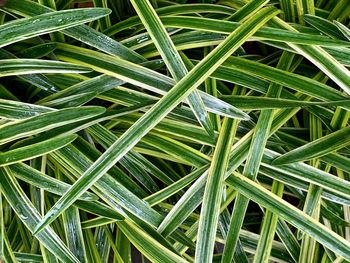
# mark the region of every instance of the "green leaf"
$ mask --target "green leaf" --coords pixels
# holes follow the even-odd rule
[[[260,236],[255,255],[254,256],[254,262],[264,262],[268,261],[271,255],[271,251],[275,235],[278,222],[278,215],[274,213],[269,210],[268,209],[265,213],[260,232]],[[273,181],[271,192],[281,198],[283,194],[284,189],[284,185],[277,181]]]
[[[135,62],[142,62],[146,60],[136,53],[126,48],[118,42],[97,31],[90,27],[83,25],[79,25],[70,29],[66,29],[62,31],[65,34],[91,46],[110,54]],[[10,0],[6,2],[6,9],[17,14],[21,16],[29,17],[41,15],[47,13],[53,12],[54,10],[46,7],[35,2],[28,0]]]
[[[1,258],[2,260],[6,260],[6,262],[16,262],[15,254],[14,253],[11,247],[10,240],[9,242],[8,237],[6,233],[4,232],[2,236],[3,238],[4,246],[3,244],[3,249],[1,251],[2,253]]]
[[[4,144],[18,139],[38,134],[42,132],[50,130],[61,126],[66,125],[93,117],[102,114],[106,110],[102,107],[100,107],[90,106],[92,107],[70,108],[43,113],[39,115],[26,119],[13,122],[0,126],[2,131],[0,138],[0,144]]]
[[[197,13],[204,13],[225,14],[229,15],[235,10],[227,6],[222,5],[202,4],[193,4],[190,3],[186,4],[179,4],[166,6],[155,10],[159,16],[170,15],[190,14]],[[127,29],[137,26],[141,24],[141,20],[138,16],[134,16],[113,25],[104,31],[104,33],[110,36]]]
[[[274,165],[279,165],[301,161],[309,160],[315,158],[322,156],[342,148],[350,144],[350,126],[342,129],[325,136],[300,147],[289,152],[275,159],[273,162]]]
[[[41,60],[33,59],[1,59],[0,72],[0,77],[28,74],[41,73],[85,73],[91,71],[89,68],[69,63],[62,62],[58,61]]]
[[[105,217],[112,220],[116,221],[120,221],[124,220],[124,217],[120,214],[111,208],[104,204],[100,202],[96,201],[90,202],[92,201],[87,201],[77,200],[74,205],[75,206],[82,210],[95,215]]]
[[[0,117],[3,118],[14,120],[19,119],[23,119],[31,117],[47,112],[51,111],[51,109],[46,107],[36,105],[28,103],[18,102],[20,101],[14,101],[10,100],[0,99]]]
[[[143,253],[146,257],[154,262],[170,262],[177,263],[179,262],[184,263],[189,262],[184,259],[173,252],[164,247],[145,231],[139,227],[135,224],[131,222],[125,221],[127,222],[117,222],[118,226],[124,234],[133,244],[137,249]]]
[[[314,102],[295,100],[284,99],[253,96],[248,96],[226,95],[222,95],[218,97],[226,102],[231,104],[238,108],[246,110],[274,109],[304,107],[320,105],[321,106],[337,106],[350,107],[350,100],[346,100],[326,102]]]
[[[39,104],[45,106],[59,108],[69,107],[75,106],[79,106],[87,102],[95,97],[99,94],[107,91],[124,84],[124,82],[109,76],[101,75],[96,77],[80,82],[54,94],[45,97],[37,102]]]
[[[144,198],[144,200],[150,204],[152,206],[168,198],[182,189],[198,178],[205,170],[207,168],[205,165],[204,169],[198,169],[184,177],[170,185],[155,193]]]
[[[346,38],[350,41],[350,30],[345,26],[341,23],[337,21],[334,21],[334,23]]]
[[[274,171],[279,172],[282,177],[289,177],[292,175],[296,182],[301,179],[303,181],[318,185],[323,188],[324,188],[324,192],[330,190],[331,192],[349,199],[349,191],[347,188],[348,182],[323,171],[314,167],[301,163],[287,164],[283,166],[271,166],[272,161],[277,158],[276,157],[280,155],[270,150],[265,150],[265,154],[263,158],[262,166],[270,168]],[[286,182],[285,180],[281,180],[282,182]],[[282,179],[279,176],[278,180]]]
[[[331,37],[339,39],[344,39],[344,37],[336,25],[335,25],[330,21],[317,16],[309,15],[304,15],[303,19],[309,24],[317,29],[323,33],[324,33],[330,36]]]
[[[226,182],[248,198],[256,202],[277,214],[287,221],[314,238],[324,246],[336,252],[340,255],[349,260],[350,258],[350,243],[346,240],[309,216],[305,214],[287,202],[272,194],[261,186],[249,179],[240,175],[236,174],[234,176],[230,176],[226,181]]]
[[[285,21],[290,22],[294,22],[295,14],[294,1],[292,0],[280,0],[281,9],[283,10],[283,17]]]
[[[188,72],[186,67],[182,59],[170,37],[166,31],[159,18],[149,2],[144,0],[133,0],[132,3],[134,7],[150,35],[153,41],[171,74],[176,82],[179,82]],[[208,134],[212,136],[214,135],[213,126],[205,109],[204,104],[197,90],[194,90],[188,97],[189,104],[201,125],[204,127]]]
[[[257,122],[250,146],[243,172],[243,176],[247,177],[253,180],[256,179],[264,152],[264,148],[268,139],[273,121],[273,110],[262,110]],[[243,219],[247,209],[249,201],[247,198],[239,194],[236,199],[234,208],[232,213],[230,225],[228,232],[228,238],[227,238],[223,254],[222,262],[231,262],[238,238],[238,229],[242,227],[243,223]],[[294,55],[290,53],[284,52],[281,57],[277,65],[277,68],[283,70],[288,70],[293,62]],[[271,83],[267,92],[267,97],[279,97],[283,87],[275,83]]]
[[[173,156],[190,164],[194,166],[199,167],[206,164],[211,160],[208,156],[184,144],[171,139],[164,136],[156,136],[151,134],[147,134],[142,140],[144,142],[149,145],[153,146]]]
[[[97,217],[95,218],[86,220],[82,222],[81,222],[83,230],[84,229],[93,228],[101,226],[112,223],[116,222],[118,220],[102,217]]]
[[[16,259],[19,261],[26,262],[26,261],[33,262],[42,262],[43,260],[42,256],[35,254],[25,253],[15,252]]]
[[[207,168],[209,166],[204,166],[205,170],[200,169],[198,172],[201,171],[201,175],[182,196],[180,199],[163,220],[161,224],[159,225],[158,230],[161,234],[167,236],[174,232],[176,228],[180,226],[191,213],[198,207],[202,200],[206,181],[208,173]]]
[[[126,108],[122,108],[118,110],[109,110],[97,116],[75,122],[65,125],[56,127],[45,132],[39,134],[34,137],[30,137],[22,140],[13,144],[11,147],[21,147],[35,143],[52,138],[56,136],[63,135],[70,135],[83,130],[98,123],[116,118],[126,114],[128,114],[138,110],[143,109],[148,106],[147,104],[145,105],[138,105],[131,107]]]
[[[229,17],[228,16],[227,20],[232,21],[243,21],[247,19],[256,13],[256,10],[258,10],[265,6],[269,1],[270,0],[259,0],[257,1],[253,1],[255,2],[250,1],[246,4],[240,8],[233,14]]]
[[[298,52],[306,58],[316,66],[323,72],[328,76],[342,89],[348,94],[350,94],[350,75],[348,69],[340,63],[326,51],[322,47],[316,46],[307,46],[297,45],[289,43],[288,45]],[[275,21],[279,24],[279,28],[280,27],[286,28],[292,31],[298,31],[283,21],[284,20],[276,19]]]
[[[238,125],[237,121],[225,118],[225,119],[221,128],[217,143],[209,170],[202,203],[202,208],[199,223],[195,258],[195,262],[211,262],[215,243],[216,230],[218,222],[220,211],[221,197],[222,199],[225,175],[228,163],[230,150],[234,139],[236,130]]]
[[[68,247],[77,258],[79,258],[80,262],[87,262],[86,248],[85,248],[83,235],[82,233],[80,217],[78,208],[74,207],[70,207],[70,208],[66,210],[63,214],[63,221],[65,228],[65,232],[67,240],[67,245]]]
[[[346,41],[337,39],[333,39],[325,36],[289,31],[282,29],[269,27],[267,26],[260,29],[252,36],[251,40],[259,40],[257,41],[269,40],[279,42],[291,43],[309,45],[316,45],[333,47],[340,46],[348,47],[350,44]],[[230,21],[224,21],[216,19],[200,17],[182,16],[165,16],[160,18],[165,27],[173,28],[171,27],[181,28],[204,31],[215,33],[228,34],[237,28],[241,23]]]
[[[297,14],[299,19],[299,23],[303,25],[304,23],[304,15],[306,14],[310,14],[314,15],[315,13],[315,9],[314,0],[296,0],[296,6]]]
[[[185,140],[189,140],[206,145],[215,145],[215,143],[217,138],[216,134],[214,137],[209,137],[205,131],[200,127],[196,125],[190,124],[186,122],[170,119],[164,119],[154,128],[154,132],[162,133],[166,133],[167,135],[182,138]],[[141,114],[131,114],[120,117],[120,120],[127,123],[130,123],[130,125],[135,122],[140,118]]]
[[[350,150],[346,134],[318,146],[308,158],[308,151],[299,153],[300,161],[278,165],[274,161],[348,128],[350,121],[349,78],[350,56],[348,26],[350,4],[348,0],[256,0],[160,0],[113,1],[109,0],[0,0],[0,27],[7,32],[5,46],[0,49],[0,208],[0,262],[101,262],[126,263],[135,260],[133,250],[139,250],[139,261],[166,262],[315,262],[348,261],[343,256],[349,254],[350,218]],[[81,11],[81,6],[92,12],[104,10],[108,15],[86,17],[85,23],[75,17],[61,26],[52,17]],[[235,121],[235,135],[230,142],[222,140],[224,125]],[[37,238],[31,232],[47,222],[45,216],[53,215],[53,222],[38,235],[46,234],[47,239]],[[12,39],[7,27],[15,29],[15,43]],[[31,24],[23,21],[33,21],[38,17],[48,18]],[[26,218],[26,209],[38,216]],[[226,159],[217,158],[219,150]]]
[[[21,79],[43,90],[47,92],[57,92],[59,89],[56,84],[55,84],[42,74],[30,74],[22,75],[18,74],[20,79]],[[17,58],[16,56],[9,52],[4,49],[0,49],[0,58],[3,59],[13,59]],[[20,60],[15,61],[20,63]],[[17,72],[20,73],[20,72],[21,71]]]
[[[105,17],[100,19],[98,22],[101,29],[102,30],[106,29],[106,28],[111,26],[111,20],[109,16],[107,16]],[[102,7],[107,8],[108,6],[107,1],[105,0],[94,0],[94,6],[97,7]]]
[[[265,65],[261,63],[254,62],[247,59],[234,57],[230,57],[226,65],[235,69],[249,74],[253,74],[267,79],[274,82],[293,89],[300,92],[322,100],[342,100],[347,99],[347,96],[336,90],[318,81],[308,78],[304,76],[293,73],[288,72]]]
[[[61,195],[67,191],[70,185],[54,178],[48,176],[38,171],[23,163],[15,164],[8,167],[17,178],[26,182],[29,184],[54,194]],[[91,193],[87,192],[82,195],[81,200],[91,201],[94,200],[98,200],[97,196]]]
[[[37,226],[36,233],[44,227],[51,222],[80,196],[83,192],[89,188],[125,154],[148,132],[193,90],[199,85],[222,63],[251,35],[268,20],[278,13],[269,7],[260,12],[257,16],[247,21],[230,35],[226,40],[215,49],[184,78],[179,82],[157,103],[135,124],[125,133],[98,159],[72,187],[56,204],[47,214],[40,225]]]
[[[96,184],[97,191],[94,192],[111,206],[115,208],[115,205],[121,206],[123,210],[120,209],[116,210],[125,216],[125,211],[130,212],[133,216],[138,218],[151,225],[157,225],[160,221],[161,216],[145,202],[128,189],[126,181],[114,171],[112,169],[111,173],[113,177],[109,174],[105,174]],[[78,178],[94,163],[87,158],[84,154],[71,145],[68,146],[50,155],[67,170],[73,174],[75,178]]]
[[[174,179],[172,179],[151,162],[141,155],[133,150],[131,150],[125,157],[121,159],[121,164],[127,169],[128,166],[138,167],[138,171],[143,170],[141,171],[146,171],[150,173],[157,178],[167,184],[172,183]],[[99,125],[95,125],[89,129],[89,133],[93,135],[103,146],[106,150],[119,138],[110,132],[104,127]],[[157,187],[153,187],[152,190],[158,189]],[[143,180],[139,183],[145,183]]]
[[[93,8],[89,9],[70,10],[67,10],[35,16],[31,18],[18,19],[4,24],[0,26],[0,47],[3,47],[12,43],[37,36],[61,30],[91,21],[107,15],[110,13],[110,10],[101,8]]]
[[[0,228],[1,226],[0,233],[0,250],[1,254],[0,259],[3,260],[4,260],[4,256],[5,242],[5,231],[4,220],[3,203],[3,196],[0,190]]]
[[[0,174],[1,190],[6,199],[11,205],[11,206],[20,219],[31,232],[34,228],[41,219],[41,216],[32,204],[20,186],[15,178],[12,174],[5,166],[0,169]],[[47,228],[37,235],[37,237],[42,244],[48,249],[58,258],[65,262],[73,262],[78,263],[79,261],[69,250],[64,243],[54,231],[50,228]]]
[[[172,79],[159,73],[136,64],[97,52],[64,44],[59,44],[58,48],[55,52],[60,59],[70,61],[91,67],[96,71],[119,79],[132,84],[162,95],[166,94],[174,85],[176,83]],[[206,106],[206,110],[226,116],[234,118],[247,118],[246,114],[232,106],[204,92],[200,92],[202,100]]]
[[[26,58],[40,58],[44,57],[48,55],[56,49],[57,45],[56,43],[49,43],[40,44],[20,51],[15,54],[17,56],[15,57]]]
[[[74,135],[62,136],[55,137],[51,139],[27,146],[15,149],[0,153],[0,167],[5,166],[34,158],[51,152],[61,148],[69,144],[77,138],[77,135],[72,134]]]

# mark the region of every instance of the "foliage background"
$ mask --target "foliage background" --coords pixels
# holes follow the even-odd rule
[[[219,1],[117,0],[74,1],[70,0],[0,0],[0,260],[7,262],[195,262],[345,262],[350,259],[350,161],[349,157],[350,131],[349,125],[350,63],[350,2],[346,0],[223,0]]]

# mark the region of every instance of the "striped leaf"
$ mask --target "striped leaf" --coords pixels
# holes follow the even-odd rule
[[[12,43],[37,36],[61,30],[91,21],[107,15],[110,13],[110,10],[101,8],[102,9],[94,8],[92,9],[67,10],[35,16],[31,18],[18,19],[7,24],[6,23],[0,26],[0,47],[3,47]]]

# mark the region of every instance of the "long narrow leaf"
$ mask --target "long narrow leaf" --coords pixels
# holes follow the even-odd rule
[[[12,206],[16,213],[25,225],[32,231],[37,223],[41,220],[41,216],[31,203],[27,196],[23,191],[15,178],[10,171],[6,168],[0,168],[0,175],[1,189],[6,199]],[[63,261],[68,262],[73,262],[78,263],[79,261],[69,250],[65,245],[63,241],[59,238],[51,228],[47,228],[41,233],[36,236],[42,243],[45,247],[49,249],[56,256]]]
[[[91,21],[107,15],[110,13],[110,10],[101,8],[95,8],[91,9],[67,10],[51,13],[39,15],[31,18],[26,18],[13,21],[8,24],[0,25],[0,47],[3,47],[12,43],[36,36],[61,30],[67,28],[71,27]]]
[[[28,74],[41,73],[83,73],[91,71],[89,68],[69,63],[62,62],[58,61],[49,61],[33,59],[2,59],[0,67],[0,77]]]
[[[294,207],[287,202],[275,196],[261,186],[247,178],[236,174],[236,175],[230,177],[225,181],[249,198],[276,213],[292,224],[299,228],[301,230],[310,235],[325,246],[330,248],[349,260],[350,258],[350,243],[309,216]]]
[[[173,43],[170,38],[156,13],[151,6],[148,1],[142,0],[134,0],[132,2],[141,19],[147,30],[150,34],[154,43],[161,55],[165,63],[169,69],[176,82],[178,82],[188,73],[187,69]],[[196,89],[188,97],[188,101],[193,111],[201,125],[205,128],[209,135],[214,136],[213,128],[212,124],[206,111],[202,100]]]
[[[48,112],[29,118],[11,123],[1,126],[0,144],[4,144],[14,140],[33,135],[59,127],[65,125],[76,122],[96,116],[101,114],[106,110],[102,107],[83,107],[79,109],[69,108],[61,110]]]
[[[219,217],[221,200],[223,193],[224,180],[229,158],[230,149],[232,144],[237,127],[237,121],[225,118],[225,119],[221,128],[217,144],[215,149],[213,158],[209,170],[205,189],[202,202],[203,208],[201,211],[198,230],[196,250],[195,258],[195,262],[211,262],[215,241],[216,229]]]
[[[31,145],[18,148],[4,152],[0,153],[0,166],[5,166],[34,158],[51,152],[59,149],[67,145],[76,139],[77,135],[73,134],[68,136],[60,136],[44,141]]]
[[[118,42],[99,32],[87,26],[83,25],[78,25],[78,26],[64,30],[63,33],[109,54],[112,54],[131,61],[136,62],[142,62],[146,60],[136,53],[128,49],[122,45]],[[10,0],[6,2],[6,9],[15,13],[22,16],[29,17],[40,15],[47,13],[53,12],[54,10],[29,0]]]
[[[326,154],[337,150],[346,146],[350,143],[350,126],[330,134],[296,149],[289,152],[276,159],[272,164],[278,165],[295,162],[307,160],[319,157]]]
[[[185,77],[154,106],[115,143],[108,149],[72,187],[47,214],[41,224],[37,226],[36,233],[51,222],[66,208],[76,200],[84,191],[90,187],[116,162],[124,155],[150,130],[168,113],[190,93],[194,89],[199,85],[223,62],[252,34],[267,21],[278,13],[270,8],[266,8],[257,16],[249,20],[232,33],[225,41],[214,50]],[[107,160],[113,158],[113,160]]]

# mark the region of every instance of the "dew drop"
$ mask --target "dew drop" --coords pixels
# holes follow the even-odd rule
[[[28,218],[28,216],[26,216],[22,209],[21,205],[16,205],[16,211],[18,216],[23,220],[29,219]]]

